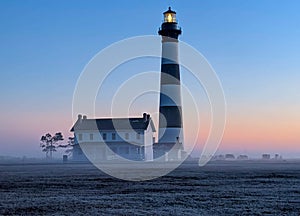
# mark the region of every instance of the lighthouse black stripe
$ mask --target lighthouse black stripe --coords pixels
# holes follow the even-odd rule
[[[170,128],[159,128],[159,135],[160,133],[159,139],[159,143],[176,143],[177,139],[177,137],[181,138],[183,141],[183,129],[181,128],[172,128],[168,127]]]
[[[177,64],[162,64],[161,67],[161,84],[174,84],[179,85],[180,83],[180,72],[179,65]]]
[[[159,124],[159,128],[163,128],[176,127],[181,128],[182,126],[182,120],[181,114],[182,116],[182,110],[181,106],[160,106]]]

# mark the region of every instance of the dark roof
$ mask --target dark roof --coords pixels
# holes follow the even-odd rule
[[[150,118],[146,120],[143,118],[104,118],[102,119],[83,119],[77,120],[77,121],[71,129],[71,133],[72,131],[73,133],[74,129],[79,130],[128,130],[132,129],[138,131],[142,130],[146,130],[148,128],[149,122],[152,129],[155,133],[155,128],[151,118]]]
[[[168,10],[163,13],[163,14],[170,13],[176,14],[176,12],[171,10],[171,7],[169,7]]]

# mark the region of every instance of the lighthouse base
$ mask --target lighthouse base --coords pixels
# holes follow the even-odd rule
[[[184,160],[184,159],[186,156],[186,152],[184,151],[182,143],[155,143],[153,146],[154,158],[162,161],[177,161]]]

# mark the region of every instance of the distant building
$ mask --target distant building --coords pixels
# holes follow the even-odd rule
[[[277,160],[282,160],[282,156],[278,154],[275,154],[275,155],[274,159]]]
[[[78,115],[78,119],[70,131],[74,132],[75,142],[73,149],[73,154],[72,156],[74,161],[83,161],[87,159],[81,148],[88,149],[89,153],[89,157],[94,157],[98,160],[112,160],[116,159],[120,156],[126,159],[133,160],[140,160],[149,161],[153,160],[153,140],[154,132],[156,132],[153,122],[149,114],[144,113],[142,118],[113,118],[89,119],[85,116]]]
[[[236,158],[239,160],[248,160],[248,156],[246,155],[240,155]]]
[[[212,159],[215,160],[224,160],[225,158],[225,156],[221,154],[219,155],[214,155]]]
[[[270,154],[263,154],[262,157],[263,160],[269,160],[271,158]]]
[[[225,154],[225,159],[228,160],[234,160],[235,158],[236,157],[232,154]]]

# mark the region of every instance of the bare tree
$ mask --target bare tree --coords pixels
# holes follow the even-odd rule
[[[40,142],[40,147],[41,147],[43,152],[46,152],[46,157],[52,159],[52,153],[58,150],[56,149],[59,148],[59,142],[64,140],[61,132],[58,132],[53,136],[49,133],[46,134],[41,137]],[[50,152],[50,156],[49,154]]]

